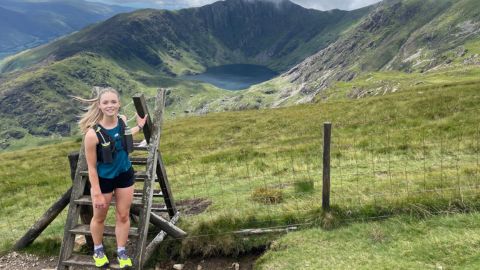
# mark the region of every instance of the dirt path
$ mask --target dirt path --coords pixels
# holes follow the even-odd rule
[[[209,258],[205,259],[199,258],[195,258],[182,262],[177,262],[173,261],[158,263],[155,268],[150,268],[156,270],[169,270],[173,269],[190,270],[251,270],[255,261],[261,254],[249,254],[251,255],[246,255],[239,258]],[[11,270],[25,270],[29,269],[36,270],[55,270],[57,261],[57,257],[39,257],[35,255],[23,253],[12,252],[0,257],[0,269]]]
[[[23,253],[11,252],[1,257],[0,258],[0,269],[16,270],[37,269],[55,269],[57,261],[57,257],[39,257],[35,255]]]

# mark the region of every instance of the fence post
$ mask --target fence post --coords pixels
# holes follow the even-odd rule
[[[331,132],[332,126],[331,122],[324,122],[324,129],[323,152],[323,175],[322,198],[322,210],[330,210],[330,154],[331,136]]]

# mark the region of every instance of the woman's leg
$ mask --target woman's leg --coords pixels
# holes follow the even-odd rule
[[[131,203],[133,198],[134,186],[132,186],[125,188],[115,188],[116,208],[116,223],[115,230],[117,245],[119,247],[125,247],[128,238],[128,234],[130,227],[130,221],[129,216]]]
[[[106,218],[113,193],[107,193],[102,195],[105,197],[106,203],[106,207],[104,208],[97,208],[93,207],[93,216],[91,220],[90,226],[90,230],[91,232],[94,245],[98,245],[102,244],[103,236],[104,229],[105,223],[104,224]],[[93,202],[93,197],[92,200]]]

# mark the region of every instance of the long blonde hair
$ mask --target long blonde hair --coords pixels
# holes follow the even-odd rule
[[[71,96],[76,100],[89,104],[85,113],[81,115],[80,119],[78,123],[81,131],[84,135],[88,130],[89,128],[99,123],[99,122],[103,117],[103,112],[99,109],[100,99],[103,94],[110,92],[116,94],[120,101],[120,97],[118,91],[111,87],[97,87],[93,87],[92,92],[95,94],[95,98],[90,99],[86,99],[79,97]]]

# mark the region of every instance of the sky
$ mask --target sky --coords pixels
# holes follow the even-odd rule
[[[89,0],[95,2],[100,2],[119,5],[128,6],[139,8],[147,8],[176,9],[190,7],[196,7],[201,6],[215,2],[216,0],[139,0],[135,1],[131,0]],[[290,0],[304,7],[322,10],[340,9],[345,10],[350,10],[359,8],[376,3],[382,0]],[[282,0],[265,0],[276,2]]]

